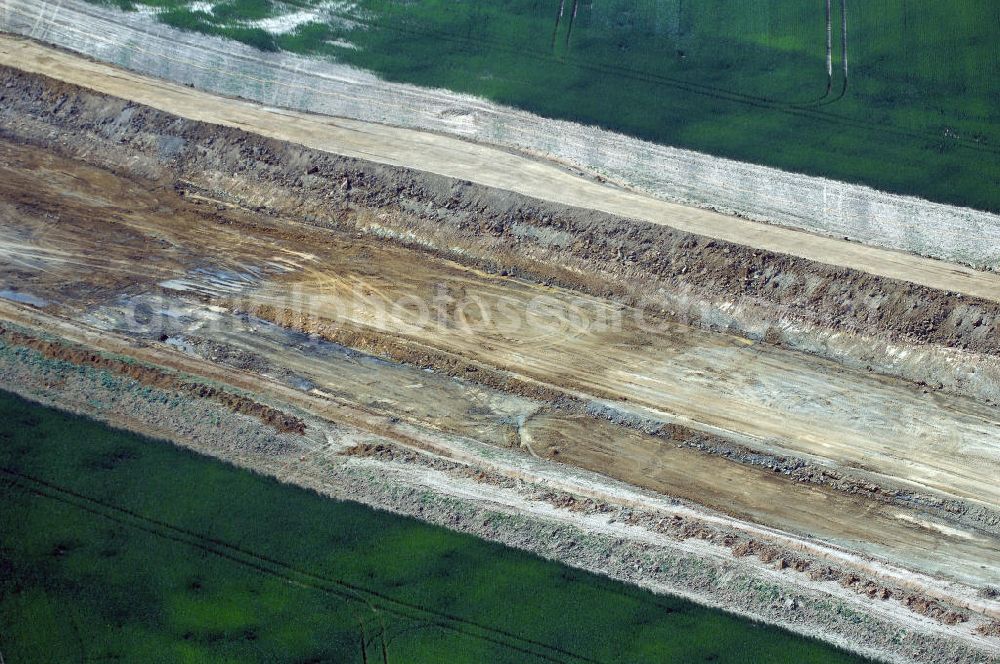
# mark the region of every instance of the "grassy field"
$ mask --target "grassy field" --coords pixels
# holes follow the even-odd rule
[[[578,0],[560,0],[358,0],[354,3],[319,0],[235,0],[195,4],[178,0],[99,0],[127,8],[142,4],[162,7],[159,20],[179,27],[224,35],[264,48],[325,55],[374,71],[388,79],[467,92],[550,116],[603,126],[666,144],[993,211],[1000,211],[1000,58],[1000,3],[990,0],[943,3],[930,0],[846,0],[848,76],[843,75],[841,0],[832,0],[833,79],[828,81],[825,0]],[[283,27],[260,19],[290,18]]]
[[[859,661],[824,645],[672,598],[658,596],[497,545],[351,503],[333,501],[162,443],[114,430],[0,393],[0,650],[6,662],[134,661],[139,662],[706,662],[846,662]]]

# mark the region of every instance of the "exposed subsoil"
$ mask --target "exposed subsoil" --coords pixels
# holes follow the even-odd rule
[[[328,280],[335,286],[346,281],[369,288],[357,279],[366,274],[376,277],[370,288],[386,291],[410,279],[460,278],[456,288],[465,292],[492,282],[488,276],[476,281],[461,271],[411,251],[393,250],[383,242],[365,249],[365,240],[298,228],[288,222],[191,195],[184,189],[157,183],[148,189],[142,177],[128,179],[72,162],[46,158],[45,152],[3,148],[7,164],[5,198],[11,206],[9,232],[25,226],[16,256],[44,262],[45,269],[31,270],[27,264],[8,272],[22,287],[43,295],[71,314],[82,304],[94,306],[123,292],[140,292],[162,280],[212,266],[238,271],[248,261],[264,262],[277,253],[295,255],[305,249],[319,252],[314,259],[331,272],[317,275],[329,296]],[[547,403],[566,411],[579,412],[744,463],[764,467],[793,481],[813,483],[882,502],[935,511],[940,517],[992,533],[998,523],[994,509],[885,483],[887,478],[860,478],[851,466],[833,470],[797,456],[755,449],[676,423],[589,403],[594,398],[634,400],[633,393],[616,391],[607,379],[588,375],[584,384],[570,371],[581,358],[580,370],[589,371],[605,360],[587,359],[595,350],[609,356],[612,364],[636,365],[656,360],[642,348],[693,348],[689,333],[672,334],[669,338],[618,336],[572,352],[553,371],[512,364],[501,352],[479,361],[463,346],[440,342],[433,334],[414,337],[390,330],[281,310],[252,295],[236,304],[262,318],[383,357]],[[215,361],[245,371],[260,371],[262,366],[279,366],[289,358],[264,359],[247,351],[229,352],[209,335],[200,334],[193,340]],[[530,337],[535,342],[573,346],[579,333],[558,324]],[[563,449],[561,459],[588,467],[607,468],[600,458]],[[516,282],[502,275],[491,288],[509,298]],[[188,291],[194,300],[229,305],[228,298]],[[336,276],[343,261],[357,266],[355,275]],[[646,482],[645,475],[629,472],[619,476],[631,482]],[[293,270],[279,289],[295,287],[298,272]],[[541,445],[538,449],[559,456],[557,445]],[[609,344],[639,349],[622,355]],[[661,392],[647,402],[657,406],[665,395]],[[33,179],[42,178],[51,191],[44,191]],[[513,446],[522,444],[515,428]],[[622,441],[609,439],[610,450]],[[719,352],[710,345],[704,352]],[[657,483],[657,490],[671,490]]]
[[[118,175],[92,170],[85,173],[70,162],[46,164],[15,150],[4,151],[10,166],[5,197],[13,217],[30,217],[38,220],[26,235],[40,235],[53,249],[36,257],[47,261],[45,270],[15,270],[18,282],[53,299],[55,304],[95,304],[122,292],[138,292],[162,279],[212,263],[235,271],[246,260],[264,261],[283,246],[317,249],[317,241],[330,244],[331,254],[320,259],[326,266],[352,255],[363,275],[366,259],[384,268],[405,263],[410,267],[387,271],[379,288],[391,287],[408,274],[442,270],[431,261],[418,268],[417,254],[384,249],[385,241],[365,253],[334,235],[313,234],[239,206],[228,205],[218,198],[193,195],[187,182],[160,180],[150,182],[131,167]],[[798,455],[763,451],[658,419],[587,404],[565,387],[571,378],[568,363],[555,376],[535,373],[534,379],[524,375],[531,367],[497,364],[497,355],[487,362],[469,357],[467,349],[439,345],[433,338],[410,338],[405,334],[283,311],[250,301],[248,309],[261,317],[371,353],[574,410],[585,408],[588,414],[748,464],[759,465],[794,480],[828,486],[889,503],[935,510],[944,517],[992,532],[998,519],[991,508],[924,494],[911,488],[886,486],[884,479],[859,478],[850,470],[819,466]],[[575,384],[577,394],[584,389],[587,398],[631,399],[635,396],[612,389],[607,380],[588,379],[586,385]],[[638,338],[608,339],[608,343],[690,345],[675,334],[670,339]],[[31,178],[41,176],[61,190],[76,189],[72,196],[41,196]],[[113,222],[106,231],[95,231],[95,214],[105,215]],[[636,364],[652,358],[631,353],[619,356],[622,363]],[[246,355],[242,359],[220,358],[223,363],[243,362],[244,370],[257,361]],[[376,213],[356,206],[348,215],[369,219]],[[164,225],[162,214],[174,210],[172,224]],[[556,342],[566,344],[565,330],[557,329]],[[103,246],[105,238],[114,236],[115,246]],[[514,285],[510,276],[499,275],[504,284]],[[210,346],[214,341],[204,338],[198,343]],[[577,462],[588,465],[592,462],[581,456]],[[79,276],[80,269],[87,269],[86,279]],[[25,126],[16,122],[11,126],[20,130]],[[605,346],[604,353],[619,353]],[[127,163],[142,163],[140,157]]]
[[[305,434],[305,424],[301,419],[251,399],[214,386],[185,379],[162,369],[119,358],[108,357],[83,347],[74,347],[55,341],[42,339],[0,326],[0,339],[3,343],[30,348],[37,351],[47,358],[65,361],[80,366],[90,367],[134,379],[144,385],[182,393],[190,398],[211,400],[220,404],[234,413],[252,416],[281,433]]]
[[[849,469],[839,471],[793,456],[775,454],[753,448],[673,422],[630,416],[617,409],[587,402],[573,391],[521,378],[516,375],[480,362],[471,361],[459,354],[442,352],[401,336],[389,335],[359,328],[343,321],[332,322],[289,310],[279,311],[268,305],[250,306],[250,313],[261,319],[399,362],[457,377],[521,396],[548,402],[562,413],[609,421],[671,443],[677,443],[744,464],[763,467],[792,481],[830,487],[842,492],[886,503],[929,510],[944,518],[994,534],[1000,534],[1000,511],[960,500],[943,498],[908,489],[887,486],[874,479],[852,476]],[[550,436],[543,445],[534,447],[533,451],[546,453],[552,459],[592,468],[614,475],[615,471],[603,462],[578,454],[580,446],[568,453],[562,452],[557,441],[563,435]],[[644,485],[650,480],[639,474],[622,472],[621,479]],[[587,392],[592,396],[614,399],[617,395],[590,387]],[[566,422],[561,418],[557,426],[564,427]]]

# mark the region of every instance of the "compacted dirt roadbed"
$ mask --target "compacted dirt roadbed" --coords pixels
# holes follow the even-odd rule
[[[279,477],[463,529],[661,590],[683,594],[890,659],[987,661],[998,654],[1000,539],[1000,413],[997,388],[1000,324],[996,275],[671,206],[578,178],[548,164],[438,136],[271,110],[145,79],[27,42],[4,38],[0,46],[0,161],[0,381],[3,387],[158,435]],[[510,530],[487,528],[484,511],[499,510],[512,519]],[[205,424],[228,419],[240,421],[238,433]]]

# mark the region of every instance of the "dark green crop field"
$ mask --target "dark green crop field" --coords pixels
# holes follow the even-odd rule
[[[656,595],[494,544],[351,503],[334,501],[194,454],[165,443],[114,430],[0,393],[0,652],[7,663],[109,661],[136,662],[450,662],[849,662],[858,660],[818,643],[680,600]]]
[[[166,8],[157,18],[175,26],[228,36],[263,48],[324,55],[373,71],[387,79],[468,92],[547,116],[580,121],[675,146],[992,211],[1000,210],[1000,3],[993,0],[832,0],[829,16],[832,77],[827,68],[828,20],[825,0],[358,0],[352,3],[317,0],[231,0],[193,5],[179,0],[99,0],[128,8],[142,3]],[[319,8],[323,20],[301,19],[288,29],[258,28],[260,18],[288,16]]]

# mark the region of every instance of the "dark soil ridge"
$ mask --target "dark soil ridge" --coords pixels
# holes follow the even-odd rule
[[[254,417],[280,433],[305,434],[305,422],[299,418],[248,398],[210,385],[188,380],[159,368],[121,359],[109,357],[85,348],[72,346],[56,341],[43,339],[0,325],[0,343],[29,348],[38,352],[44,357],[63,361],[80,366],[87,366],[130,378],[147,386],[179,392],[191,398],[206,399],[216,402],[234,413]]]
[[[186,120],[167,113],[12,68],[0,66],[0,133],[11,140],[42,145],[69,157],[184,190],[197,190],[255,211],[371,235],[432,252],[502,274],[511,274],[620,300],[675,321],[799,348],[849,364],[904,377],[928,385],[1000,402],[1000,392],[990,372],[1000,373],[1000,304],[683,232],[668,227],[544,202],[450,178],[335,155],[229,128]],[[900,363],[886,357],[871,341],[966,352],[965,370],[929,368],[925,362]],[[851,349],[830,350],[824,338],[832,331],[857,338]]]

